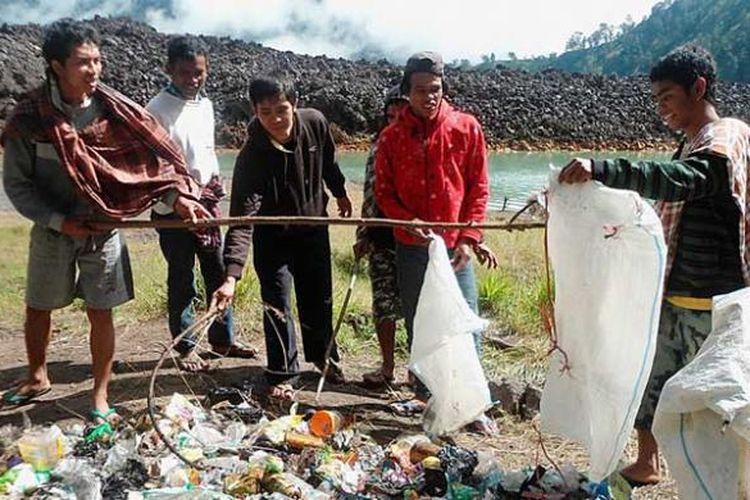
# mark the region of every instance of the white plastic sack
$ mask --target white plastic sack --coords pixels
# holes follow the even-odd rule
[[[714,297],[712,317],[712,331],[694,359],[667,382],[662,392],[656,412],[653,428],[655,435],[669,465],[670,474],[676,479],[681,499],[727,499],[750,498],[750,289],[746,288],[723,296]],[[728,427],[721,432],[726,421]]]
[[[548,232],[550,257],[555,277],[555,320],[559,344],[568,357],[571,370],[562,372],[564,358],[558,351],[552,356],[541,403],[542,429],[576,440],[590,450],[591,480],[600,481],[615,470],[630,434],[650,372],[654,357],[666,258],[666,250],[660,221],[651,206],[632,191],[610,189],[594,182],[575,185],[560,185],[557,181],[558,170],[550,173],[549,216]]]
[[[414,319],[414,333],[409,366],[412,371],[427,387],[431,393],[424,415],[424,430],[438,435],[454,431],[477,419],[492,405],[487,382],[474,344],[473,333],[486,327],[486,322],[480,318],[470,309],[463,296],[450,263],[444,241],[436,235],[431,242],[429,248],[429,259]]]

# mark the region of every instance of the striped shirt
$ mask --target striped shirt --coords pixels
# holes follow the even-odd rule
[[[708,298],[744,287],[738,231],[740,212],[733,196],[729,181],[727,158],[710,152],[702,152],[691,156],[666,162],[646,161],[633,162],[623,159],[594,161],[593,178],[610,187],[634,190],[646,198],[671,202],[684,202],[671,269],[667,281],[665,295]]]

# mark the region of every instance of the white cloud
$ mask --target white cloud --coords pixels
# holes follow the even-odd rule
[[[164,32],[188,32],[243,37],[280,49],[303,53],[348,56],[375,49],[395,59],[402,59],[415,50],[430,49],[439,51],[449,60],[464,58],[477,61],[481,55],[493,52],[500,58],[513,50],[519,57],[561,52],[569,36],[576,31],[591,33],[602,22],[618,25],[629,15],[639,22],[658,0],[461,0],[449,3],[426,0],[165,0],[165,4],[171,3],[173,18],[164,10],[152,8],[145,12],[133,12],[137,0],[106,0],[93,7],[81,8],[84,2],[89,6],[94,3],[83,0],[43,0],[29,4],[27,0],[16,0],[0,10],[0,20],[8,22],[46,22],[68,15],[89,17],[94,14],[137,15]]]

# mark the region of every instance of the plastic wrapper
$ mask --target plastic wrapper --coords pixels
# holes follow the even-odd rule
[[[101,490],[101,481],[96,472],[86,460],[75,458],[64,458],[55,468],[53,472],[53,476],[60,478],[64,483],[73,488],[77,497],[89,500],[98,500],[102,499]]]

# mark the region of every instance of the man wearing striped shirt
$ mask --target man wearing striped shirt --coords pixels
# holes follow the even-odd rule
[[[692,360],[710,332],[712,297],[745,287],[750,281],[747,237],[750,227],[747,216],[747,173],[750,150],[750,127],[740,120],[719,117],[715,104],[716,68],[712,55],[700,47],[690,45],[677,48],[658,62],[650,72],[652,92],[660,116],[669,127],[684,134],[683,140],[672,160],[668,162],[574,159],[560,173],[560,182],[583,182],[595,180],[614,188],[635,190],[645,197],[656,200],[669,250],[665,289],[654,364],[635,424],[638,434],[639,451],[637,461],[620,472],[635,486],[657,483],[661,479],[657,444],[650,429],[661,390],[668,379]]]

